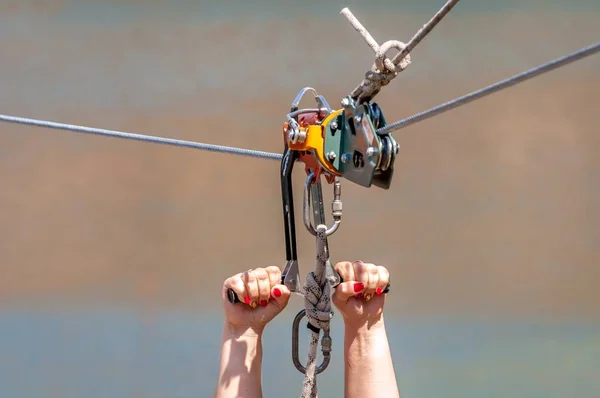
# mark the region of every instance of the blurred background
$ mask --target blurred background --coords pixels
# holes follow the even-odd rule
[[[600,100],[600,56],[594,56],[394,134],[401,146],[390,191],[343,185],[344,215],[341,229],[330,239],[332,261],[361,259],[388,266],[394,283],[385,312],[398,380],[404,397],[594,397],[600,395],[600,211],[598,104]],[[216,384],[222,318],[220,290],[223,279],[246,268],[285,264],[278,162],[5,124],[0,134],[0,397],[210,397]],[[314,86],[334,106],[353,89],[373,62],[373,53],[338,12],[347,5],[379,42],[391,39],[407,41],[442,4],[443,0],[365,1],[187,1],[0,0],[0,113],[277,152],[282,150],[281,126],[290,103],[301,87]],[[412,65],[380,93],[377,99],[390,122],[598,41],[600,37],[600,3],[594,0],[511,0],[499,2],[463,0],[414,52]],[[294,297],[287,310],[266,329],[264,361],[264,396],[299,396],[302,378],[291,363],[291,320],[303,303]],[[333,322],[333,360],[319,380],[322,397],[343,396],[342,322],[337,315]],[[298,224],[300,263],[303,274],[314,267],[314,239]],[[303,172],[296,169],[296,204],[299,210]]]

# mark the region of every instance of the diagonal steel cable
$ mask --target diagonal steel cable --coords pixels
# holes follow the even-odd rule
[[[483,88],[447,102],[430,109],[390,124],[377,130],[377,134],[384,134],[392,132],[435,116],[501,90],[515,85],[542,74],[566,65],[573,62],[594,54],[600,51],[600,42],[598,42],[568,55],[558,58],[546,63]]]
[[[448,0],[436,14],[416,33],[406,45],[404,49],[399,52],[391,61],[397,66],[436,26],[452,9],[460,0]]]
[[[104,129],[40,120],[4,115],[0,114],[0,121],[18,124],[49,128],[54,129],[112,137],[142,141],[181,147],[185,147],[208,151],[217,152],[250,157],[281,160],[282,156],[281,154],[255,150],[226,146],[216,145],[176,139],[153,136],[144,135]]]

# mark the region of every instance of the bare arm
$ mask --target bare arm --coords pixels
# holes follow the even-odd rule
[[[223,284],[222,295],[225,317],[222,340],[219,378],[215,394],[216,398],[262,398],[261,374],[262,356],[262,333],[266,325],[286,307],[291,293],[286,286],[281,285],[281,272],[279,268],[274,266],[246,271],[228,278]],[[231,304],[228,299],[228,289],[232,289],[243,302]]]
[[[344,343],[345,369],[345,398],[353,398],[374,396],[384,398],[396,398],[400,397],[384,323],[382,318],[371,326],[364,325],[359,327],[346,327]]]
[[[338,285],[332,298],[343,317],[345,326],[344,350],[345,368],[345,398],[359,398],[374,396],[384,398],[400,398],[400,393],[397,384],[383,317],[383,310],[386,296],[385,292],[389,282],[389,273],[385,267],[359,261],[352,263],[346,261],[336,264],[335,268],[345,282]]]
[[[233,398],[237,397],[252,398],[262,398],[261,375],[262,349],[261,333],[250,329],[244,331],[238,330],[226,324],[223,331],[219,380],[216,393],[216,398]]]

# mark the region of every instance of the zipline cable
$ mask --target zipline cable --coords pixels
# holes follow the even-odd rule
[[[400,129],[424,120],[517,84],[591,55],[600,51],[600,41],[568,55],[551,61],[486,87],[401,120],[397,121],[377,130],[377,134],[383,134]],[[142,141],[161,144],[250,157],[277,160],[283,159],[281,154],[256,150],[203,143],[155,136],[151,136],[63,123],[12,116],[0,114],[0,122],[19,124],[82,133]]]

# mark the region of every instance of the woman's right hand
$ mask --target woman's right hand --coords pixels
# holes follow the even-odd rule
[[[342,278],[344,282],[337,286],[332,297],[333,302],[342,315],[346,326],[352,326],[358,328],[366,324],[370,325],[376,323],[382,319],[386,294],[383,293],[389,282],[389,273],[385,267],[359,261],[353,263],[347,261],[336,264],[335,268]]]

